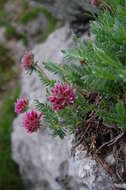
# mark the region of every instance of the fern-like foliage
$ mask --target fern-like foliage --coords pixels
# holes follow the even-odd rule
[[[56,82],[56,80],[50,80],[47,78],[45,78],[43,74],[39,71],[38,70],[38,74],[40,81],[45,85],[43,86],[49,87],[47,86],[53,87]]]
[[[44,115],[43,115],[45,123],[46,123],[46,127],[47,127],[51,128],[54,136],[57,135],[62,138],[65,136],[65,130],[63,128],[59,127],[59,120],[55,112],[53,112],[53,111],[49,105],[45,104],[42,103],[37,100],[36,99],[35,104],[36,108],[40,111],[44,113]]]
[[[45,69],[61,76],[62,81],[67,83],[72,84],[76,91],[78,98],[75,104],[67,107],[63,110],[58,111],[54,112],[49,104],[44,104],[37,101],[36,104],[38,109],[44,113],[44,118],[49,127],[53,129],[53,133],[62,137],[68,132],[73,133],[77,125],[82,122],[86,113],[93,111],[98,115],[98,117],[103,119],[104,123],[114,125],[118,127],[126,128],[126,105],[124,100],[126,95],[126,0],[103,0],[104,4],[107,8],[98,11],[98,16],[96,20],[91,22],[91,30],[95,37],[95,39],[90,38],[86,40],[82,40],[78,39],[74,36],[75,45],[74,48],[67,50],[62,50],[63,53],[66,60],[65,64],[58,64],[50,62],[44,63]],[[96,92],[101,99],[97,105],[88,103],[90,102],[85,97],[85,92]],[[45,79],[39,72],[40,79],[45,85],[50,87],[55,85],[56,81],[52,81]]]

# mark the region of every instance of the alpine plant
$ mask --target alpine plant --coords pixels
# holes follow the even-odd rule
[[[65,59],[66,59],[64,64],[58,64],[50,62],[43,62],[43,67],[34,61],[34,55],[30,52],[26,52],[22,58],[21,63],[25,71],[33,70],[37,73],[46,89],[47,100],[46,103],[36,100],[35,101],[35,108],[41,113],[39,114],[34,110],[24,113],[23,123],[24,127],[29,134],[37,131],[41,127],[42,123],[51,129],[54,135],[58,135],[62,137],[69,133],[73,133],[78,125],[84,122],[84,119],[87,113],[94,112],[105,124],[112,125],[122,128],[126,128],[126,52],[126,0],[91,0],[92,7],[97,6],[97,16],[93,15],[94,19],[91,23],[90,28],[95,40],[91,38],[81,40],[74,36],[75,46],[74,48],[63,51]],[[14,110],[19,114],[27,110],[28,101],[24,99],[18,99]],[[42,69],[44,68],[53,73],[61,75],[61,81],[50,80]],[[91,93],[95,93],[100,97],[97,104],[87,98]],[[79,64],[77,66],[77,60]]]

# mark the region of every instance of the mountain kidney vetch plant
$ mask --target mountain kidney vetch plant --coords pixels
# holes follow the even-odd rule
[[[58,64],[50,62],[43,63],[45,69],[56,74],[60,74],[62,81],[58,81],[50,80],[34,60],[34,55],[30,52],[26,52],[21,60],[21,64],[26,71],[30,74],[34,72],[38,73],[40,79],[47,89],[47,103],[45,104],[36,100],[35,101],[36,108],[41,112],[40,115],[34,110],[25,113],[23,123],[28,132],[34,132],[41,127],[41,118],[46,124],[46,126],[52,129],[54,135],[58,135],[61,137],[68,133],[74,133],[77,126],[83,122],[86,114],[93,111],[106,125],[110,125],[125,129],[126,127],[126,52],[126,0],[118,0],[94,1],[92,0],[93,7],[99,5],[98,14],[94,21],[91,22],[91,31],[95,36],[95,40],[90,39],[86,40],[79,40],[74,35],[75,47],[66,51],[63,50],[64,55],[68,63],[62,64]],[[28,101],[26,98],[22,97],[17,100],[15,107],[15,111],[19,114],[25,112],[28,107]],[[87,97],[89,93],[95,93],[100,97],[98,104],[91,104]],[[74,64],[74,61],[79,61],[81,64]]]

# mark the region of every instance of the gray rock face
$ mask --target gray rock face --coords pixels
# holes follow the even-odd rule
[[[35,0],[35,2],[38,2],[47,8],[48,8],[48,9],[54,16],[55,17],[62,20],[69,21],[73,20],[74,16],[79,12],[81,11],[79,10],[88,10],[92,12],[93,11],[95,10],[90,6],[89,7],[90,0]]]
[[[91,156],[87,156],[86,152],[83,150],[83,146],[82,148],[81,145],[76,149],[75,158],[75,164],[79,172],[79,176],[83,182],[84,186],[82,189],[85,190],[114,190],[114,187],[112,183],[111,178],[108,176],[100,165],[96,164],[96,162],[94,159],[93,161]],[[78,168],[77,166],[78,163]]]
[[[29,135],[22,126],[22,119],[24,115],[22,114],[16,118],[13,124],[12,143],[12,148],[13,158],[18,164],[23,178],[27,184],[30,190],[95,190],[112,190],[112,184],[111,180],[105,173],[103,169],[99,166],[97,166],[96,162],[89,157],[86,156],[85,152],[83,152],[81,148],[76,149],[75,158],[71,158],[71,148],[72,136],[68,136],[62,140],[57,137],[55,138],[51,136],[51,131],[45,127],[43,127],[36,133]],[[62,28],[57,30],[52,34],[49,37],[45,43],[41,45],[37,45],[33,51],[36,61],[38,61],[41,67],[41,62],[50,60],[55,61],[59,63],[63,62],[63,54],[59,51],[63,48],[67,48],[72,46],[71,34],[69,30],[69,25]],[[21,95],[29,97],[30,101],[30,105],[31,109],[34,106],[33,99],[38,99],[43,102],[47,101],[46,100],[45,93],[45,88],[40,82],[38,78],[34,72],[33,75],[29,76],[22,72],[21,83]],[[57,77],[45,71],[49,78],[57,79]]]

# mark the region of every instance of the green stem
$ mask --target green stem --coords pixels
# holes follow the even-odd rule
[[[41,69],[37,63],[35,67],[35,68],[37,72],[41,73],[45,78],[45,79],[50,80],[42,69],[42,67]]]

